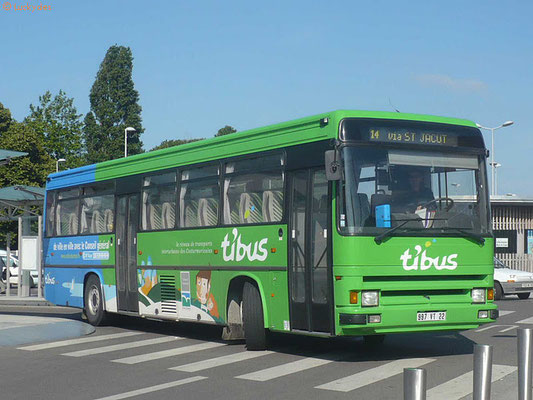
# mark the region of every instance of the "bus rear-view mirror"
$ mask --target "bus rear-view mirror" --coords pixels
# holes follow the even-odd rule
[[[342,172],[340,158],[340,152],[337,150],[327,150],[325,153],[325,165],[326,177],[328,181],[335,181],[340,180],[342,176]]]

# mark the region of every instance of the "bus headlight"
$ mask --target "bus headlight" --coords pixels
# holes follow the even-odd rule
[[[363,291],[361,294],[361,302],[362,306],[378,306],[379,304],[379,295],[378,291]]]
[[[485,303],[485,289],[483,288],[474,288],[476,289],[472,289],[472,299],[473,303]]]

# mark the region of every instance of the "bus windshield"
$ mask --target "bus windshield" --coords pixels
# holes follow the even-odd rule
[[[484,169],[484,159],[480,155],[448,152],[412,150],[363,145],[344,147],[342,155],[345,169],[341,189],[338,225],[342,234],[360,234],[375,235],[396,226],[395,235],[427,236],[464,236],[464,232],[483,235],[488,233],[488,215]]]

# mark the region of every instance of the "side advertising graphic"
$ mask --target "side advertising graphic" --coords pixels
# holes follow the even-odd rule
[[[224,323],[224,311],[227,295],[228,273],[237,274],[240,266],[245,270],[256,267],[258,271],[266,271],[270,267],[286,267],[287,257],[287,247],[283,226],[264,226],[260,227],[218,228],[207,230],[138,233],[138,282],[141,314],[164,316],[177,319],[218,323]]]
[[[93,270],[92,266],[114,266],[115,262],[114,235],[93,235],[81,237],[69,237],[47,238],[43,240],[43,246],[45,261],[45,273],[44,278],[46,299],[55,304],[79,307],[83,307],[84,287],[83,287],[85,275],[91,270],[98,275],[102,284],[107,311],[116,311],[116,285],[114,268],[109,268]],[[88,268],[79,268],[84,265]]]
[[[114,239],[113,235],[90,235],[92,236],[74,237],[63,237],[44,239],[45,266],[64,265],[114,265],[115,261],[115,252]]]

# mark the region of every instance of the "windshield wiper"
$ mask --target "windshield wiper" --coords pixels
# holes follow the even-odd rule
[[[403,220],[403,222],[396,226],[386,231],[379,235],[374,237],[374,240],[378,245],[382,243],[386,238],[390,236],[398,229],[399,229],[408,223],[414,221],[413,219],[405,219],[407,220]]]
[[[448,230],[454,230],[458,232],[463,234],[464,236],[472,239],[478,243],[479,244],[484,244],[485,242],[485,238],[481,235],[461,228],[446,226],[447,227],[442,227],[437,229]]]

